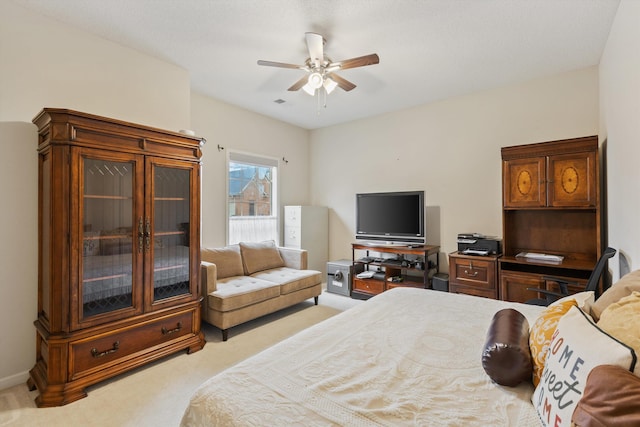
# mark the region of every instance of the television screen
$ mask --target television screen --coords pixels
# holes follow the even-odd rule
[[[377,241],[423,243],[425,239],[424,191],[411,191],[409,192],[362,193],[356,195],[356,239],[364,239]]]

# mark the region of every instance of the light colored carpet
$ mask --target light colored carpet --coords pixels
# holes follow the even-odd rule
[[[0,391],[0,426],[66,426],[177,426],[190,397],[197,387],[211,376],[306,328],[333,316],[350,307],[361,302],[350,298],[324,292],[320,297],[320,304],[316,307],[311,300],[230,329],[228,342],[222,342],[219,330],[203,322],[203,328],[207,342],[203,350],[190,355],[183,351],[146,366],[88,388],[88,397],[62,407],[50,408],[36,408],[34,401],[38,391],[29,392],[25,383]]]

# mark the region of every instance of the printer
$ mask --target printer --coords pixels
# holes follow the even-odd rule
[[[500,255],[502,251],[501,239],[490,236],[486,236],[480,233],[460,233],[457,238],[458,252],[471,255]]]

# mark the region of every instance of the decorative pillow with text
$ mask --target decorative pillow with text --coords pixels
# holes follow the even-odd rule
[[[597,366],[605,364],[619,366],[632,372],[636,363],[636,356],[634,350],[606,333],[596,326],[589,316],[576,307],[572,307],[560,320],[548,348],[545,366],[539,383],[532,397],[532,402],[543,425],[558,427],[571,425],[571,417],[584,392],[587,378],[591,370]]]

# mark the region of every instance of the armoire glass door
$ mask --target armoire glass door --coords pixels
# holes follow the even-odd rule
[[[136,201],[135,185],[139,184],[136,174],[142,179],[142,173],[137,171],[143,164],[133,156],[129,161],[125,157],[115,160],[99,155],[86,154],[82,156],[80,211],[82,228],[81,289],[81,321],[120,310],[131,311],[142,311],[141,293],[135,284],[142,281],[141,256],[136,256],[136,252],[141,249],[137,241],[136,217],[141,217],[142,204]]]
[[[192,212],[191,185],[193,170],[190,165],[186,168],[163,165],[152,162],[153,186],[153,197],[151,202],[153,207],[152,221],[153,233],[153,264],[152,268],[153,284],[153,302],[156,303],[169,298],[186,295],[191,296],[191,286],[190,279],[191,261],[189,244],[190,240],[190,228]]]

